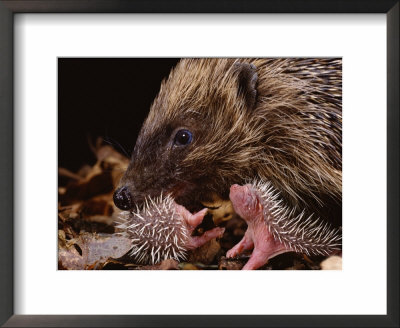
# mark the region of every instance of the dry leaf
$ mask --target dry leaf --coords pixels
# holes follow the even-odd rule
[[[84,233],[76,238],[68,241],[63,244],[61,240],[59,244],[59,262],[62,268],[67,269],[95,269],[100,265],[104,265],[109,258],[118,258],[127,253],[131,246],[130,240],[125,237],[114,234],[110,235],[103,234],[101,235]]]

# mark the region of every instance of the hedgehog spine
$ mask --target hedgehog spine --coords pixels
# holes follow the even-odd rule
[[[128,212],[121,212],[117,227],[125,231],[130,237],[132,245],[129,254],[137,264],[155,264],[163,260],[171,258],[178,261],[186,259],[188,250],[184,246],[189,237],[188,232],[183,221],[177,214],[173,205],[174,201],[168,194],[165,198],[162,194],[156,198],[147,197],[142,209],[136,208],[136,210]]]
[[[304,210],[295,216],[296,208],[289,209],[280,197],[280,193],[273,186],[271,182],[263,182],[259,180],[252,183],[252,185],[260,199],[263,206],[263,217],[267,224],[269,230],[275,239],[297,252],[303,252],[309,255],[328,255],[334,250],[340,250],[341,242],[341,238],[340,231],[331,227],[328,222],[324,222],[321,218],[313,219],[313,214],[305,218]]]

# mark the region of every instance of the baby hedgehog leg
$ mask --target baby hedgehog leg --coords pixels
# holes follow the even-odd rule
[[[335,251],[340,249],[341,243],[341,235],[339,230],[330,228],[329,224],[317,219],[312,219],[312,216],[305,218],[304,213],[294,216],[294,210],[287,209],[283,204],[283,200],[279,198],[279,193],[274,189],[270,183],[260,183],[248,184],[243,186],[235,185],[231,186],[230,193],[230,198],[236,213],[242,217],[248,224],[248,228],[243,238],[237,245],[227,252],[227,258],[234,257],[241,253],[254,247],[253,252],[249,260],[243,269],[248,270],[256,269],[264,265],[271,258],[282,253],[291,251],[307,253],[308,255],[313,254],[328,255]]]
[[[185,260],[188,252],[201,246],[213,238],[221,237],[224,232],[224,228],[215,228],[206,232],[200,236],[193,236],[191,235],[194,230],[202,221],[208,209],[204,209],[194,214],[190,213],[186,208],[177,204],[170,196],[164,197],[161,196],[155,199],[149,198],[142,209],[137,208],[136,211],[125,211],[120,213],[117,222],[117,227],[123,230],[131,241],[132,245],[129,255],[132,257],[135,263],[146,264],[156,264],[166,259]]]

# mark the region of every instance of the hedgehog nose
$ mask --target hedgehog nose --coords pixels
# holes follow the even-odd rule
[[[129,187],[124,186],[119,188],[114,192],[113,199],[114,203],[119,209],[124,210],[128,210],[132,208],[132,199],[131,194],[128,188]]]

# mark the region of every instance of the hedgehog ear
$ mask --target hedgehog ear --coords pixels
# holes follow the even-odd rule
[[[234,63],[235,67],[239,73],[238,74],[238,96],[243,97],[245,101],[248,108],[253,109],[255,105],[256,101],[257,94],[256,85],[258,80],[258,76],[256,66],[252,64],[248,63]]]

